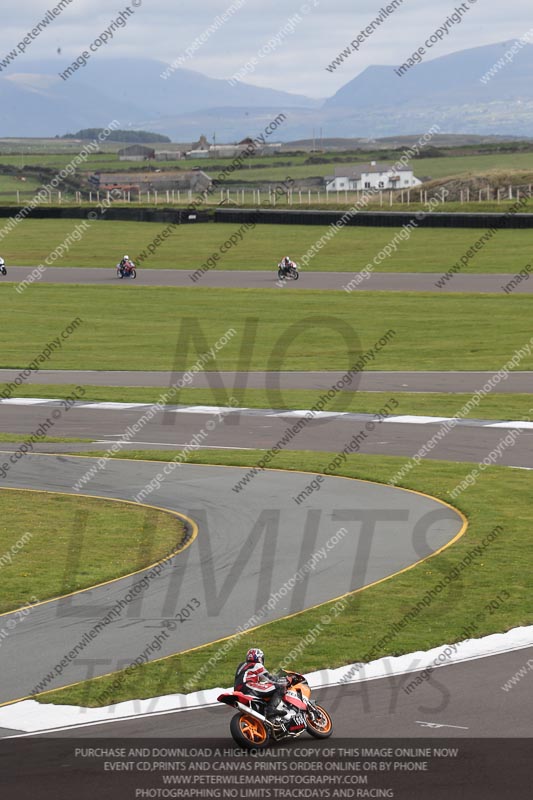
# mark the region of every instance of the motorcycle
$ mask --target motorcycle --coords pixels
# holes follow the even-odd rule
[[[137,275],[134,263],[130,261],[123,265],[117,263],[117,276],[122,279],[126,277],[130,277],[135,279]]]
[[[285,280],[289,279],[298,280],[299,276],[299,267],[295,264],[285,268],[278,266],[278,278],[281,280]]]
[[[233,716],[230,722],[230,732],[235,742],[241,747],[248,749],[267,747],[270,742],[278,742],[299,736],[305,731],[315,738],[327,738],[332,735],[333,725],[330,715],[325,709],[311,700],[311,690],[305,677],[299,673],[283,671],[289,682],[283,699],[281,702],[286,715],[269,718],[265,714],[268,701],[236,690],[219,695],[217,701],[237,709],[239,713]]]
[[[5,276],[6,274],[7,276],[7,269],[6,269],[4,260],[0,258],[0,273]]]

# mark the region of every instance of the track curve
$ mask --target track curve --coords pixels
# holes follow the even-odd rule
[[[249,629],[249,619],[272,598],[279,596],[257,624],[279,619],[379,581],[408,568],[454,542],[467,528],[462,514],[435,499],[414,492],[346,478],[324,478],[318,510],[313,503],[296,504],[293,499],[311,479],[307,473],[272,471],[261,472],[244,492],[236,496],[231,487],[244,475],[245,468],[184,465],[166,480],[150,498],[152,505],[184,514],[197,522],[200,533],[185,551],[169,560],[165,569],[145,585],[118,615],[89,640],[71,661],[68,655],[148,571],[62,599],[44,602],[16,625],[0,650],[2,673],[0,704],[26,697],[50,672],[54,675],[39,691],[57,688],[88,678],[87,662],[90,658],[94,675],[108,674],[132,662],[157,635],[166,632],[167,637],[149,660],[184,651],[232,635],[240,625]],[[69,456],[27,455],[9,472],[5,487],[75,493],[72,486],[96,460]],[[90,496],[130,500],[159,471],[161,464],[133,461],[113,461],[90,482]],[[190,621],[170,633],[166,622],[194,598],[200,602]],[[313,560],[316,564],[297,581],[293,577]],[[13,611],[1,619],[7,625],[16,616]],[[56,667],[64,658],[67,662],[60,671]],[[279,591],[292,581],[291,591]],[[72,542],[81,549],[84,542]]]

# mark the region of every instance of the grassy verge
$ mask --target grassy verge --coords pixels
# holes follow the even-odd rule
[[[304,672],[367,660],[370,650],[374,659],[387,655],[398,655],[464,639],[464,625],[474,625],[471,639],[533,622],[533,574],[530,569],[533,511],[531,505],[531,478],[528,472],[495,467],[487,469],[477,483],[461,496],[457,506],[470,518],[467,533],[448,550],[402,574],[351,596],[335,623],[324,628],[321,621],[331,604],[261,627],[252,633],[243,634],[233,648],[204,673],[203,669],[220,650],[220,644],[214,644],[149,664],[121,677],[120,687],[112,690],[115,677],[105,677],[40,696],[45,703],[97,705],[98,694],[110,689],[113,702],[179,692],[231,685],[235,666],[249,646],[264,648],[273,667],[312,629],[322,625],[321,632],[310,647],[306,647],[294,667]],[[449,492],[470,470],[470,466],[435,461],[424,463],[410,473],[408,486],[446,500]],[[385,643],[380,641],[393,623],[402,620],[424,595],[467,556],[468,552],[480,545],[492,531],[495,538],[443,591]],[[343,474],[351,477],[386,482],[401,465],[404,458],[350,455]],[[306,452],[281,453],[276,460],[276,467],[319,471],[329,455]],[[257,451],[195,453],[194,462],[251,465],[261,456]],[[168,453],[137,453],[138,458],[168,460]],[[503,602],[494,601],[499,595],[506,597]]]
[[[455,416],[473,395],[465,393],[379,392],[354,392],[341,392],[327,409],[331,410],[373,414],[408,414],[438,416]],[[251,408],[308,409],[313,407],[325,390],[292,390],[228,389],[227,392],[235,397],[240,407]],[[478,406],[466,413],[464,418],[522,420],[533,416],[533,400],[530,394],[493,394],[484,397]],[[85,386],[84,401],[139,403],[156,403],[166,388],[141,387]],[[227,401],[226,391],[207,389],[182,389],[169,400],[169,404],[204,405],[225,405]],[[73,394],[75,384],[46,385],[35,384],[18,387],[13,397],[66,398]],[[0,434],[0,442],[25,440],[25,435]],[[47,437],[44,442],[92,441],[85,439],[66,439]],[[6,385],[0,383],[0,394]]]
[[[43,436],[39,441],[42,443],[72,443],[91,442],[92,439],[69,437],[51,437]],[[0,443],[5,442],[13,443],[26,441],[28,438],[28,434],[20,434],[4,433],[0,432]]]
[[[286,253],[299,262],[309,248],[330,229],[326,226],[288,225],[257,225],[255,229],[246,231],[238,246],[218,256],[217,270],[272,270]],[[54,261],[54,266],[76,266],[109,268],[111,274],[115,265],[125,252],[136,259],[167,226],[161,223],[116,222],[99,221],[93,223],[78,241],[71,244],[62,257]],[[376,272],[405,272],[444,273],[472,247],[483,233],[484,229],[420,229],[413,231],[408,240],[400,241],[394,253],[373,266]],[[177,226],[151,257],[143,261],[141,268],[197,269],[239,228],[238,224],[206,224]],[[361,271],[398,233],[401,228],[345,227],[311,260],[305,270],[352,272]],[[33,266],[44,264],[47,257],[75,228],[77,220],[38,220],[26,219],[5,238],[2,254],[8,265]],[[533,242],[533,230],[502,230],[488,242],[469,264],[465,273],[517,273],[530,261]]]
[[[231,329],[235,330],[204,367],[218,370],[269,371],[350,369],[362,353],[370,353],[364,368],[387,370],[497,370],[531,338],[531,297],[520,295],[439,295],[435,293],[363,293],[329,292],[305,290],[287,293],[273,288],[265,290],[143,287],[142,291],[119,291],[105,287],[52,285],[32,286],[19,296],[5,285],[2,308],[3,338],[1,368],[24,368],[65,330],[76,314],[82,321],[72,335],[61,341],[46,363],[47,369],[74,369],[80,367],[96,370],[187,370]],[[533,368],[532,354],[520,361],[520,370]],[[396,331],[383,346],[375,346],[389,330]]]
[[[62,595],[128,574],[151,564],[179,548],[185,533],[182,521],[170,513],[125,503],[86,497],[2,489],[0,493],[0,554],[4,555],[1,569],[0,592],[0,613],[34,602]]]

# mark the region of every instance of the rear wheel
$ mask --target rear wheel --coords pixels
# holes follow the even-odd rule
[[[265,748],[268,744],[269,736],[268,731],[264,723],[251,715],[244,713],[239,713],[232,717],[230,724],[230,731],[234,740],[238,745],[247,749],[258,748]]]
[[[328,738],[333,733],[333,726],[331,718],[327,711],[322,707],[318,705],[314,705],[313,714],[308,711],[306,727],[308,733],[316,738]]]

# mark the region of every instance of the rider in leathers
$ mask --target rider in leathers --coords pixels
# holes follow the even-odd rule
[[[269,700],[266,712],[267,718],[287,715],[287,710],[277,708],[289,683],[289,679],[269,674],[264,665],[264,652],[256,647],[247,651],[246,660],[237,667],[234,683],[235,690],[252,694],[257,697]]]

